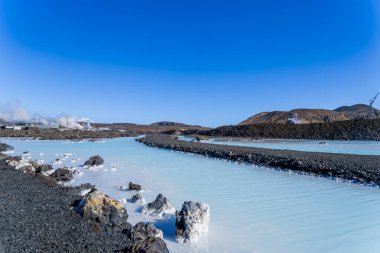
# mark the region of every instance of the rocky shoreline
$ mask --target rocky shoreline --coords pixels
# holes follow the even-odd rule
[[[163,231],[159,230],[151,223],[139,222],[133,226],[128,222],[129,214],[125,206],[127,201],[131,201],[142,208],[140,212],[144,216],[150,216],[156,219],[176,219],[173,229],[175,233],[175,240],[180,243],[195,243],[208,229],[210,213],[208,204],[186,201],[178,211],[168,199],[161,194],[152,202],[145,205],[145,200],[141,194],[143,190],[142,186],[133,182],[129,182],[128,186],[117,186],[116,189],[123,191],[132,191],[136,193],[131,200],[123,199],[117,200],[97,190],[95,186],[88,183],[77,186],[70,186],[74,177],[83,175],[82,171],[74,167],[59,166],[63,162],[58,158],[50,165],[41,160],[33,160],[29,152],[25,151],[19,156],[12,157],[4,154],[14,148],[9,145],[0,143],[0,214],[0,252],[117,252],[140,253],[169,253],[164,237]],[[101,156],[96,155],[91,157],[80,166],[84,169],[93,170],[103,166],[104,160]],[[62,155],[69,157],[72,153]]]
[[[62,176],[63,170],[60,176],[53,175],[49,176],[48,172],[51,166],[34,164],[19,168],[15,166],[21,157],[11,157],[0,154],[0,252],[94,252],[165,253],[169,252],[162,236],[162,232],[150,224],[139,223],[133,226],[127,222],[128,213],[121,203],[98,191],[94,186],[87,184],[76,187],[62,187],[60,180],[67,180]]]
[[[104,139],[124,137],[135,137],[140,134],[136,132],[113,130],[96,131],[73,129],[51,129],[31,128],[33,129],[21,130],[16,130],[0,129],[0,137],[6,137],[29,138],[45,140],[72,140],[95,139]]]
[[[153,147],[173,150],[181,152],[185,152],[238,162],[284,170],[332,178],[338,180],[346,180],[350,182],[375,186],[380,186],[380,156],[360,155],[343,154],[308,152],[285,150],[280,150],[245,147],[233,146],[181,141],[173,138],[173,136],[163,135],[150,135],[144,138],[136,139],[141,143]]]
[[[265,123],[245,125],[229,126],[224,126],[209,130],[188,130],[183,133],[187,135],[200,135],[214,137],[236,137],[259,138],[290,139],[303,139],[326,140],[371,140],[380,141],[380,119],[357,119],[355,120],[340,121],[329,123],[293,124],[273,124]]]

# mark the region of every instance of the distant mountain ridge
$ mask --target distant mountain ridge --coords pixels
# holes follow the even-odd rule
[[[263,112],[252,116],[237,125],[246,125],[266,123],[287,124],[298,124],[321,123],[328,123],[332,122],[349,120],[358,119],[376,119],[380,118],[380,110],[374,108],[364,104],[358,104],[350,106],[343,106],[338,108],[334,110],[318,109],[296,109],[288,111],[281,111]]]
[[[156,122],[149,125],[154,126],[180,126],[184,127],[185,126],[191,126],[186,124],[175,122],[163,121],[161,122]]]

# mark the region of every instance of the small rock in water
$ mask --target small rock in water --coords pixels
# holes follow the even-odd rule
[[[159,194],[156,199],[156,200],[151,203],[149,203],[143,208],[142,213],[148,215],[162,217],[168,214],[173,214],[175,213],[175,209],[169,200],[161,194]]]
[[[91,157],[90,156],[89,160],[87,160],[84,164],[84,166],[86,166],[90,167],[103,165],[104,161],[103,158],[102,158],[98,155],[95,156]]]
[[[136,184],[133,182],[129,182],[129,190],[136,191],[141,191],[142,189],[142,187],[140,185]]]
[[[56,160],[52,163],[57,164],[62,164],[62,161],[61,160],[57,158],[58,159],[54,159]]]
[[[181,211],[176,211],[176,240],[181,243],[192,243],[197,241],[201,235],[207,232],[210,218],[210,209],[208,205],[200,203],[196,203],[189,201],[183,204]]]
[[[138,205],[142,205],[145,204],[145,199],[139,194],[135,194],[132,198],[132,202]]]
[[[65,167],[66,168],[60,168],[55,171],[52,175],[57,181],[69,181],[73,179],[72,173],[71,170]]]

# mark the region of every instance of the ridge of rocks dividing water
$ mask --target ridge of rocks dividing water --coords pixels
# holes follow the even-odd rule
[[[380,187],[380,156],[372,155],[364,155],[342,154],[295,151],[236,146],[181,141],[174,138],[174,136],[156,134],[158,135],[149,135],[143,138],[135,139],[146,146],[172,150],[180,152],[191,153],[235,162],[267,167],[291,172],[292,171],[302,174],[320,176],[330,178],[339,181],[341,180],[366,185]]]

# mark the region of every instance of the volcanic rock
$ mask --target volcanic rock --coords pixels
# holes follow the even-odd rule
[[[168,214],[173,214],[175,211],[175,209],[169,200],[161,194],[159,194],[156,199],[156,200],[151,203],[149,203],[143,208],[142,213],[148,215],[162,217]]]
[[[138,205],[142,205],[145,204],[145,199],[139,194],[135,194],[132,198],[132,202]]]
[[[98,155],[92,157],[90,157],[89,160],[87,160],[84,164],[84,166],[92,167],[95,166],[99,166],[103,164],[104,162],[103,158],[102,158]]]
[[[129,190],[136,191],[141,191],[142,189],[142,187],[140,185],[136,184],[133,182],[129,182]]]
[[[69,181],[73,179],[72,172],[71,170],[65,167],[66,168],[60,168],[55,171],[52,175],[57,181]]]
[[[190,201],[183,203],[181,211],[176,211],[176,240],[181,243],[192,243],[197,241],[201,235],[207,232],[210,218],[210,209],[208,205],[201,203],[197,203]]]
[[[131,226],[127,221],[128,215],[126,210],[121,203],[102,193],[98,191],[89,193],[87,197],[82,199],[77,208],[78,212],[82,214],[84,218],[99,224],[106,230],[121,230],[130,228]]]
[[[14,150],[14,149],[13,147],[9,145],[4,143],[0,143],[0,152],[6,152]]]

